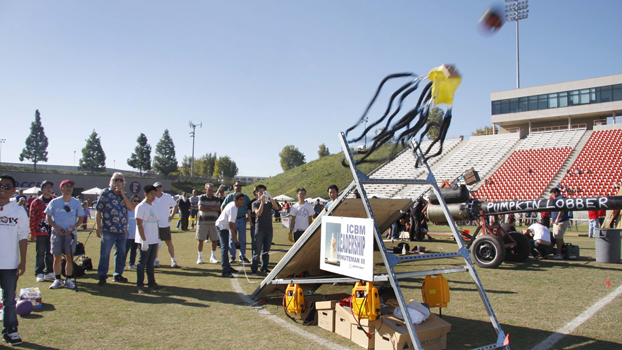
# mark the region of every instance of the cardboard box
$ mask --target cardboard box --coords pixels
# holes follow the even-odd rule
[[[375,350],[412,349],[413,346],[405,324],[400,320],[393,317],[386,317],[381,319],[383,323],[380,327],[375,338]],[[451,324],[433,314],[425,321],[419,325],[414,325],[415,331],[422,347],[426,350],[441,350],[446,349],[447,333],[451,332]]]
[[[362,319],[360,320],[362,331],[359,327],[358,323],[351,324],[351,340],[358,345],[366,349],[375,349],[375,343],[376,331],[382,324],[382,320],[378,319],[373,321],[369,321],[368,319]],[[365,332],[369,333],[370,337],[369,338]],[[366,327],[363,323],[367,323]]]
[[[318,317],[317,316],[318,322],[318,326],[331,332],[335,332],[335,310],[330,310],[322,309],[317,311]]]
[[[318,302],[324,302],[325,300],[329,301],[335,301],[335,303],[340,300],[349,296],[348,294],[342,293],[338,293],[336,294],[324,295],[320,294],[312,295],[304,295],[305,307],[303,312],[300,316],[300,320],[305,320],[307,316],[312,303],[316,302],[316,312],[317,308]],[[317,312],[314,316],[314,320],[313,325],[317,325],[318,323]]]
[[[325,301],[317,301],[316,304],[316,309],[319,310],[334,310],[335,308],[335,306],[338,301],[339,300],[329,300]]]
[[[352,324],[356,322],[356,321],[352,315],[350,307],[344,307],[338,304],[335,307],[335,332],[345,338],[351,339]]]

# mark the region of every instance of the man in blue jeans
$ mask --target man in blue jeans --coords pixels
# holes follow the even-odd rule
[[[17,329],[18,325],[15,296],[18,277],[24,274],[26,267],[27,239],[30,230],[28,217],[23,207],[19,206],[16,201],[10,201],[11,196],[15,191],[15,179],[8,175],[0,175],[0,209],[3,218],[0,222],[0,286],[3,297],[3,326],[2,333],[4,341],[12,345],[18,345],[22,343]]]
[[[248,208],[244,205],[245,201],[245,195],[241,193],[236,193],[232,199],[234,200],[225,206],[218,218],[215,224],[219,232],[221,255],[222,277],[226,277],[230,278],[233,277],[232,272],[237,272],[235,269],[231,268],[228,255],[229,251],[228,246],[222,242],[228,242],[230,238],[234,242],[234,246],[239,248],[240,244],[237,237],[236,230],[236,219],[239,208],[245,206],[241,210]]]
[[[134,205],[129,199],[123,190],[125,183],[123,173],[115,172],[110,179],[109,188],[104,189],[100,195],[96,207],[97,212],[95,219],[97,227],[96,231],[98,238],[101,238],[100,258],[98,269],[99,281],[96,285],[101,286],[106,284],[107,275],[109,268],[109,264],[110,252],[113,246],[115,247],[115,268],[113,276],[113,281],[124,283],[128,281],[122,274],[125,266],[125,252],[126,242],[128,235],[127,227],[128,223],[128,210],[134,210]]]
[[[261,272],[267,275],[269,272],[268,268],[269,260],[269,254],[273,237],[273,231],[271,210],[279,211],[281,209],[279,205],[266,191],[266,186],[260,184],[255,187],[255,192],[258,199],[252,204],[252,212],[256,215],[255,234],[253,252],[253,258],[251,268],[251,275],[258,275],[258,265],[261,258]]]
[[[229,194],[224,200],[220,207],[223,209],[234,200],[234,196],[238,194],[242,194],[244,198],[243,208],[238,209],[235,224],[235,229],[239,242],[233,242],[232,235],[228,241],[220,241],[221,245],[229,243],[229,248],[231,256],[230,264],[235,261],[236,253],[236,247],[239,246],[240,253],[239,255],[240,261],[250,264],[250,262],[245,255],[246,251],[246,225],[250,220],[251,216],[250,205],[250,198],[245,194],[241,193],[242,187],[241,181],[236,181],[234,184],[234,193]]]

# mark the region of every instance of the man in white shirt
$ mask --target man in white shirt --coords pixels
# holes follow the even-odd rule
[[[0,175],[0,215],[2,219],[0,223],[0,285],[3,297],[3,326],[2,330],[3,340],[12,345],[20,345],[22,341],[17,330],[18,324],[15,295],[18,277],[24,274],[26,267],[27,240],[30,230],[28,217],[25,210],[14,201],[10,201],[11,196],[15,191],[15,179],[8,175]]]
[[[298,202],[291,207],[290,214],[291,217],[290,226],[289,240],[293,242],[297,241],[312,222],[315,212],[313,206],[305,201],[306,191],[303,187],[297,189]]]
[[[230,234],[238,249],[239,249],[239,243],[236,230],[235,231],[236,220],[238,212],[238,208],[244,205],[245,201],[245,195],[242,193],[236,193],[233,198],[233,201],[226,205],[216,221],[215,225],[219,231],[221,255],[222,277],[226,277],[230,278],[233,277],[232,272],[238,272],[230,266],[228,245],[224,243],[229,241]]]
[[[175,253],[171,235],[170,222],[178,211],[178,207],[177,203],[170,194],[163,192],[163,186],[160,182],[156,182],[153,186],[157,189],[156,197],[152,205],[157,209],[157,213],[159,229],[159,239],[165,242],[167,246],[171,259],[171,267],[176,268],[180,268],[175,259]],[[155,266],[159,266],[158,255],[156,251]]]
[[[537,258],[546,256],[551,245],[551,234],[549,229],[545,226],[539,223],[534,223],[526,229],[521,232],[530,237],[532,246],[532,255]]]
[[[148,287],[152,290],[159,290],[164,289],[156,283],[154,273],[154,262],[158,245],[159,229],[157,211],[153,204],[157,191],[153,185],[148,185],[144,187],[145,200],[139,204],[135,209],[135,214],[137,233],[135,236],[135,242],[139,244],[141,248],[137,270],[137,292],[141,294],[145,293],[144,288],[144,280],[145,268],[147,273]]]

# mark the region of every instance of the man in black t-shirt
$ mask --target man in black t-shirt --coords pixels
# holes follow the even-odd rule
[[[273,231],[271,210],[274,209],[276,211],[280,210],[279,204],[266,193],[266,187],[263,185],[256,185],[255,190],[258,199],[252,203],[252,212],[257,215],[255,223],[255,234],[252,264],[251,265],[251,274],[257,275],[257,270],[261,256],[261,272],[267,275],[269,272],[268,268],[269,258],[269,253],[273,236]]]
[[[255,197],[251,199],[248,205],[247,210],[251,212],[250,221],[250,228],[251,248],[252,252],[251,257],[255,254],[255,224],[257,216],[254,211],[253,212],[252,206],[255,201],[257,201],[257,193],[256,191],[253,192],[254,196]]]
[[[188,229],[189,220],[191,204],[186,196],[186,193],[182,193],[182,194],[178,200],[177,204],[179,208],[180,216],[181,227],[182,231],[187,231]]]
[[[506,219],[505,223],[500,226],[507,232],[505,233],[513,232],[517,231],[514,225],[515,223],[515,218],[514,214],[509,214]]]

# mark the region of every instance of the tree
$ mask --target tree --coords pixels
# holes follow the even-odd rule
[[[489,135],[493,134],[493,127],[489,126],[487,126],[486,127],[475,129],[477,130],[473,132],[470,134],[474,136],[481,135]],[[494,133],[497,134],[499,133],[499,130],[497,126],[495,124],[494,129]]]
[[[156,146],[154,159],[153,162],[153,168],[159,173],[165,176],[169,175],[169,174],[178,170],[178,164],[175,153],[175,147],[172,139],[167,128],[165,130],[162,137]]]
[[[438,124],[440,126],[442,122],[444,114],[445,114],[443,110],[437,107],[434,107],[429,111],[428,120],[425,125],[428,125],[433,122]],[[426,137],[430,140],[434,140],[439,137],[440,130],[437,126],[433,126],[427,131]]]
[[[135,148],[134,152],[127,161],[128,165],[135,169],[139,169],[140,174],[142,177],[143,171],[147,171],[151,170],[151,147],[148,143],[148,140],[145,134],[141,133],[137,140],[138,145]]]
[[[20,155],[19,159],[22,163],[26,159],[32,161],[34,165],[34,171],[36,172],[37,168],[36,167],[38,162],[47,162],[47,154],[48,140],[44,132],[44,129],[41,123],[40,111],[36,110],[35,115],[35,121],[31,123],[30,134],[25,141],[26,145]]]
[[[84,169],[88,170],[92,173],[96,171],[105,171],[106,167],[105,163],[106,159],[105,154],[101,145],[100,138],[94,129],[92,133],[86,141],[86,146],[82,150],[82,157],[79,162],[79,166]]]
[[[304,154],[300,152],[297,148],[292,145],[289,145],[284,147],[282,151],[279,153],[281,166],[284,171],[297,167],[306,163]]]
[[[214,174],[223,176],[225,178],[230,179],[234,178],[238,173],[238,168],[235,162],[228,156],[223,156],[225,157],[221,157],[216,161]]]
[[[216,153],[207,153],[199,158],[195,160],[195,173],[203,177],[209,178],[213,177],[216,164],[218,158]]]
[[[191,167],[192,165],[191,158],[187,156],[184,156],[181,165],[178,169],[180,175],[185,176],[190,176],[191,174]],[[196,160],[195,163],[196,165]]]
[[[319,147],[318,154],[319,158],[320,158],[331,155],[329,150],[328,147],[325,146],[325,144],[321,144]]]

